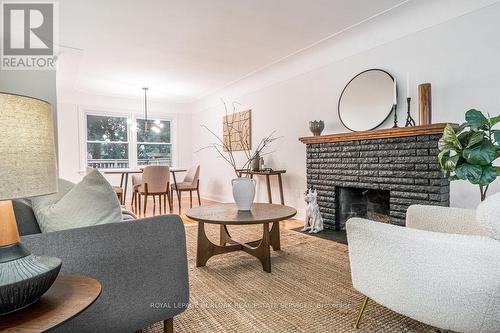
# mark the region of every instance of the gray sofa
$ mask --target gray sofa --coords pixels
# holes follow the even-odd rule
[[[157,322],[165,320],[167,326],[171,323],[170,319],[184,311],[188,305],[189,293],[185,232],[181,218],[176,215],[168,215],[49,233],[41,233],[29,202],[22,200],[14,200],[14,208],[22,243],[34,254],[59,257],[63,262],[61,274],[83,275],[93,277],[101,283],[103,290],[98,300],[83,313],[56,329],[55,332],[107,332],[133,332]]]

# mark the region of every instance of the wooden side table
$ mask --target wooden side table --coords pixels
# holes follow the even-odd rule
[[[282,179],[282,174],[286,173],[286,170],[274,170],[262,171],[242,170],[238,170],[239,175],[240,177],[244,174],[248,174],[252,179],[254,175],[261,176],[265,176],[266,178],[268,197],[268,201],[271,205],[272,203],[272,194],[271,190],[270,177],[273,176],[277,176],[278,180],[280,196],[281,204],[284,205],[284,199]]]
[[[45,332],[54,328],[68,321],[81,313],[91,305],[100,295],[102,290],[101,285],[97,280],[89,277],[66,275],[58,277],[50,289],[35,303],[23,309],[8,315],[0,316],[0,332],[12,332],[35,333]]]

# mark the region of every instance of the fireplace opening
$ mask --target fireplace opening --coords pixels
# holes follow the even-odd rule
[[[337,230],[345,230],[345,225],[348,219],[355,217],[366,218],[375,221],[387,223],[390,223],[390,191],[386,190],[380,190],[356,188],[344,187],[337,187],[337,194],[336,227]]]

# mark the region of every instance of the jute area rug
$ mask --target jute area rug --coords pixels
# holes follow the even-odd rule
[[[352,288],[347,249],[345,245],[287,230],[281,232],[281,251],[272,251],[272,273],[265,273],[259,261],[244,252],[235,252],[213,257],[209,260],[206,267],[199,268],[195,266],[197,225],[186,225],[190,288],[190,307],[182,314],[174,318],[174,331],[179,333],[212,332],[236,332],[240,333],[269,332],[382,332],[386,333],[419,332],[437,332],[433,328],[400,315],[373,302],[369,302],[359,330],[352,329],[351,324],[355,318],[363,296]],[[236,226],[229,229],[235,239],[252,241],[258,238],[260,228],[256,226]],[[212,241],[217,244],[219,232],[217,226],[207,226],[207,234]],[[159,333],[164,331],[160,322],[142,331],[146,333]]]

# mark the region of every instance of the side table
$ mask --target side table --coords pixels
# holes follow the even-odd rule
[[[12,332],[35,333],[46,332],[68,321],[81,313],[91,305],[100,295],[102,290],[101,285],[98,281],[92,278],[81,276],[64,275],[58,277],[50,289],[35,303],[23,309],[10,314],[0,316],[0,332]]]
[[[277,176],[278,180],[280,199],[281,205],[284,205],[283,182],[282,184],[282,174],[286,173],[286,170],[265,170],[261,171],[243,170],[237,170],[240,177],[244,174],[249,174],[251,179],[255,176],[265,176],[266,178],[267,189],[268,197],[268,202],[272,205],[272,198],[270,178],[272,176]]]

